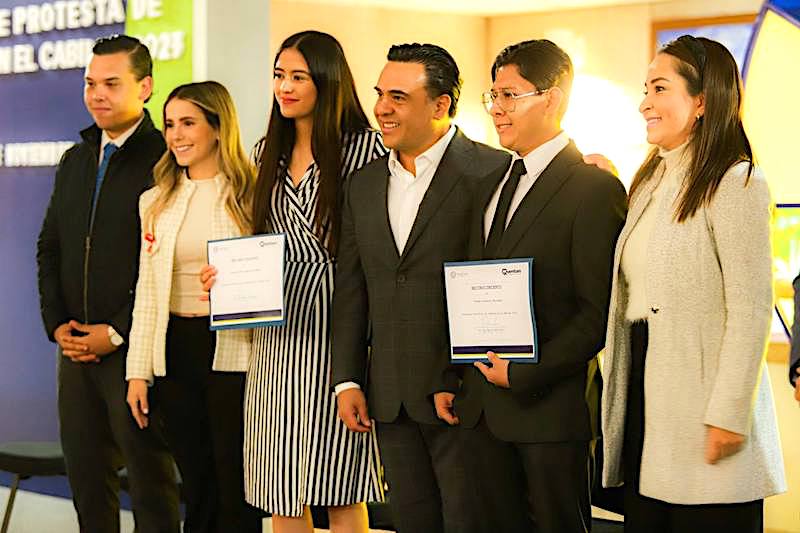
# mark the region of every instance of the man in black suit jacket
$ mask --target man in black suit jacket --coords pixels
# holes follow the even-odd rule
[[[590,414],[585,398],[588,367],[603,347],[615,241],[624,221],[627,200],[623,185],[612,175],[584,162],[580,153],[562,130],[559,123],[566,109],[572,78],[572,66],[568,55],[550,41],[537,39],[508,47],[499,54],[492,68],[493,87],[486,99],[502,145],[517,153],[505,176],[484,184],[478,194],[469,254],[475,259],[532,257],[534,309],[538,333],[539,360],[537,364],[511,363],[489,353],[490,364],[476,363],[465,370],[463,386],[455,401],[454,411],[460,418],[468,445],[472,482],[482,487],[485,506],[497,531],[557,533],[588,531],[591,523],[589,495],[589,468]]]
[[[58,399],[60,434],[70,486],[81,532],[112,533],[119,532],[118,469],[126,465],[137,532],[146,533],[177,533],[180,529],[179,502],[172,458],[153,427],[140,431],[126,404],[125,362],[140,248],[139,195],[152,185],[152,168],[165,151],[164,141],[143,106],[152,92],[152,62],[147,48],[133,37],[118,35],[98,40],[85,74],[84,102],[95,123],[81,132],[82,141],[66,152],[57,169],[54,187],[39,237],[37,255],[41,313],[48,338],[58,344]]]
[[[449,367],[449,346],[443,288],[443,262],[466,259],[475,190],[486,179],[499,178],[507,166],[509,155],[469,140],[449,122],[455,111],[461,83],[457,67],[451,55],[438,46],[416,44],[393,46],[376,88],[375,115],[391,153],[351,175],[345,194],[333,306],[332,365],[340,417],[352,431],[369,431],[375,418],[379,446],[390,489],[389,497],[396,528],[400,533],[478,532],[476,491],[465,480],[465,454],[457,431],[439,419],[435,405],[450,407],[460,379]]]

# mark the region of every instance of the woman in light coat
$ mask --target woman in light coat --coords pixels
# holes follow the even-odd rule
[[[735,62],[728,51],[716,41],[685,36],[664,46],[649,67],[640,111],[647,122],[647,141],[656,146],[637,172],[630,190],[628,217],[616,247],[604,369],[605,387],[602,408],[605,460],[603,480],[605,486],[625,485],[625,531],[646,533],[700,531],[752,532],[763,530],[763,499],[786,489],[770,382],[764,359],[772,315],[770,223],[771,202],[766,180],[754,163],[752,152],[741,122],[741,83]]]
[[[141,195],[139,206],[143,232],[130,342],[127,358],[128,403],[140,428],[149,422],[150,384],[163,420],[167,441],[181,474],[186,505],[185,533],[262,532],[261,513],[245,503],[242,453],[244,376],[251,349],[251,330],[209,331],[209,305],[198,273],[206,263],[207,241],[241,236],[251,233],[250,203],[253,195],[255,173],[240,142],[239,128],[234,104],[227,90],[215,81],[179,85],[168,97],[164,107],[164,134],[168,150],[154,168],[155,186]]]

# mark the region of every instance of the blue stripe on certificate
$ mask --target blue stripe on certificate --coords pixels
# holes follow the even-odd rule
[[[258,311],[223,314],[212,315],[212,321],[216,322],[221,321],[226,321],[242,319],[255,319],[253,318],[267,319],[278,318],[282,316],[282,312],[279,308],[278,310],[272,310]]]

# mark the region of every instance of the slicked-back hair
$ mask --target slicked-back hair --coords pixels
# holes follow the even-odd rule
[[[446,94],[450,97],[451,101],[448,114],[452,119],[456,114],[458,101],[463,83],[458,66],[450,53],[442,47],[432,44],[409,43],[395,45],[391,47],[387,55],[387,60],[396,62],[415,63],[423,65],[426,77],[426,89],[430,98],[434,99]]]
[[[563,109],[565,111],[573,80],[574,75],[572,62],[568,54],[554,43],[546,39],[538,39],[525,41],[508,46],[497,55],[491,69],[492,82],[496,79],[496,74],[499,68],[509,65],[516,65],[521,76],[533,84],[537,90],[545,90],[558,86],[565,94]]]
[[[664,46],[658,53],[672,56],[677,74],[685,81],[688,94],[694,97],[704,95],[704,114],[696,120],[692,128],[688,145],[691,155],[691,161],[685,187],[676,208],[675,217],[678,222],[682,222],[693,216],[700,207],[710,203],[728,169],[739,162],[749,162],[748,182],[753,170],[754,158],[750,143],[743,126],[741,114],[743,99],[742,81],[734,58],[722,44],[706,38],[684,35]],[[642,184],[652,177],[661,160],[658,148],[654,148],[634,176],[629,195],[631,200]]]
[[[136,80],[139,81],[148,76],[152,76],[153,63],[149,50],[146,45],[134,37],[126,35],[113,35],[111,36],[98,38],[95,42],[92,51],[94,55],[108,55],[123,52],[129,53],[130,66]]]

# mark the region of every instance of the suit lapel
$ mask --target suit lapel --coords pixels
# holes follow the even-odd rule
[[[398,262],[400,257],[395,243],[395,239],[391,229],[388,211],[388,187],[390,176],[388,168],[388,157],[385,164],[379,166],[375,176],[365,180],[375,188],[372,194],[368,195],[369,198],[375,198],[378,200],[375,205],[375,209],[376,223],[380,229],[380,235],[378,239],[385,248],[383,255],[394,263]],[[357,208],[368,208],[371,206],[354,206]]]
[[[433,216],[437,213],[440,206],[453,188],[464,175],[464,169],[469,167],[473,156],[472,152],[473,146],[458,129],[446,149],[420,205],[401,258],[405,258]]]
[[[483,259],[490,259],[485,256],[484,251],[487,229],[485,226],[485,213],[492,198],[497,189],[509,170],[511,159],[509,157],[509,164],[498,170],[496,174],[488,177],[482,185],[477,193],[476,204],[476,215],[478,218],[477,222],[473,225],[473,231],[480,234],[472,236],[475,242],[480,244],[479,248],[472,248],[472,253],[471,257],[479,257]]]
[[[569,178],[571,165],[572,166],[583,159],[572,141],[559,153],[536,180],[513,215],[510,222],[503,235],[498,251],[500,257],[507,257],[519,241],[533,224],[544,208]]]

